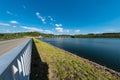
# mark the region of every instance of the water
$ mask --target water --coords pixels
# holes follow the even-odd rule
[[[55,46],[68,51],[77,55],[85,58],[95,62],[102,65],[117,71],[120,72],[120,38],[44,38],[40,39],[51,44]]]

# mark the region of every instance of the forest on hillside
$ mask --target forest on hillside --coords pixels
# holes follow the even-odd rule
[[[29,37],[40,37],[38,36],[47,37],[52,36],[52,34],[47,34],[36,32],[21,32],[19,33],[0,33],[0,40],[5,40],[18,38]]]
[[[87,34],[83,34],[69,35],[62,34],[62,35],[48,34],[36,32],[22,32],[18,33],[0,33],[0,40],[5,40],[18,38],[29,37],[38,37],[51,38],[120,38],[120,33],[108,33],[94,34],[93,33]]]

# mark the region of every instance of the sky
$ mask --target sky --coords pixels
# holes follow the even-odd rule
[[[120,32],[120,0],[0,0],[0,33],[5,33],[24,32],[33,32],[35,31],[43,33],[62,34],[79,34],[98,33],[118,32]]]

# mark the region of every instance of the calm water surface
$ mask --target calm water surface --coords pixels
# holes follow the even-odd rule
[[[104,66],[106,66],[119,72],[120,72],[120,38],[42,38],[41,40],[49,43],[55,46],[68,51],[73,53],[77,55],[85,58],[100,64]]]

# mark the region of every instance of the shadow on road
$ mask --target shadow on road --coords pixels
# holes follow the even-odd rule
[[[30,80],[48,80],[48,67],[47,63],[42,62],[41,59],[41,58],[38,52],[34,42],[33,41],[32,47],[32,51],[31,64],[31,69]]]

